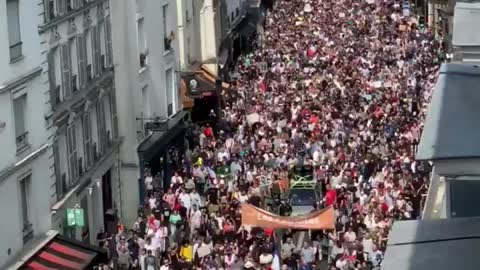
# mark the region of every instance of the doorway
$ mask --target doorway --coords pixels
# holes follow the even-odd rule
[[[102,201],[103,205],[104,225],[104,230],[108,235],[112,235],[115,231],[116,225],[116,214],[113,205],[112,187],[111,178],[111,170],[109,169],[102,177]]]
[[[199,123],[199,124],[207,122],[215,122],[215,119],[210,119],[210,110],[214,110],[218,117],[218,99],[216,95],[212,93],[212,95],[199,98],[195,98],[194,103],[192,110],[191,118],[193,123]]]

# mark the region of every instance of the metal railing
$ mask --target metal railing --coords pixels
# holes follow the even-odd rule
[[[23,243],[25,243],[32,239],[34,235],[33,224],[32,224],[28,222],[24,224],[22,232],[23,234]]]
[[[28,133],[26,130],[25,132],[16,137],[16,143],[17,149],[20,149],[28,145]]]
[[[164,45],[165,51],[169,51],[172,49],[171,42],[172,44],[172,39],[169,37],[164,37]]]
[[[19,42],[13,45],[10,45],[10,60],[13,61],[21,57],[22,55],[22,42]]]

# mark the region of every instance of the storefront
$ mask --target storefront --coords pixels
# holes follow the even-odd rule
[[[200,66],[199,68],[191,72],[182,72],[182,91],[188,99],[194,100],[190,109],[192,122],[197,123],[203,123],[208,122],[215,123],[220,113],[220,108],[222,100],[221,98],[224,91],[228,91],[230,84],[223,82],[210,73],[207,69]]]
[[[67,238],[88,244],[97,245],[97,233],[106,232],[110,234],[116,233],[117,218],[117,199],[114,192],[118,173],[116,160],[114,155],[105,160],[105,164],[101,164],[90,177],[86,179],[71,191],[72,194],[52,207],[52,228]],[[69,214],[72,211],[78,211],[81,215],[75,224],[69,224]]]
[[[90,270],[102,263],[108,263],[108,260],[106,252],[87,244],[60,236],[57,231],[49,231],[41,242],[31,250],[31,252],[20,260],[7,269],[19,269],[21,270],[32,269],[38,270],[47,269]]]
[[[153,122],[149,129],[152,133],[138,146],[137,151],[139,158],[141,179],[139,179],[140,201],[143,202],[145,195],[144,177],[146,168],[150,169],[153,176],[157,176],[156,179],[160,179],[160,183],[157,183],[162,187],[168,187],[170,184],[170,179],[176,169],[181,169],[182,165],[183,154],[185,150],[185,128],[184,119],[186,115],[186,111],[179,111],[176,115],[169,119],[160,123]]]

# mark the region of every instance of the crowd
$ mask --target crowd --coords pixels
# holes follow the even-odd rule
[[[415,219],[419,216],[428,186],[429,164],[415,161],[414,157],[428,103],[442,57],[442,45],[429,29],[419,27],[414,17],[404,16],[400,0],[293,0],[285,1],[279,0],[267,14],[263,42],[251,53],[242,56],[234,68],[239,77],[224,95],[220,122],[202,126],[184,156],[183,168],[174,174],[166,190],[155,186],[156,179],[147,173],[145,180],[148,197],[136,223],[131,228],[113,237],[109,247],[110,255],[119,269],[163,270],[170,269],[313,269],[327,265],[329,270],[379,269],[393,220]],[[293,240],[296,232],[286,231],[280,236],[269,229],[254,228],[241,225],[239,205],[247,202],[262,208],[274,208],[274,202],[265,200],[284,193],[284,180],[288,178],[290,167],[309,163],[314,169],[314,178],[322,188],[323,200],[317,203],[323,207],[334,205],[337,229],[330,231],[312,232],[312,236],[299,250]],[[276,253],[280,255],[279,267],[275,265]]]

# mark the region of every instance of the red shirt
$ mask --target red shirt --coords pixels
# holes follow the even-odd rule
[[[204,135],[207,137],[212,137],[213,135],[213,129],[210,127],[206,128],[204,131]]]
[[[335,189],[331,189],[327,191],[325,197],[325,202],[326,206],[330,206],[334,204],[336,202],[337,194]]]
[[[265,228],[264,231],[267,236],[272,236],[274,232],[274,230],[270,228]]]

